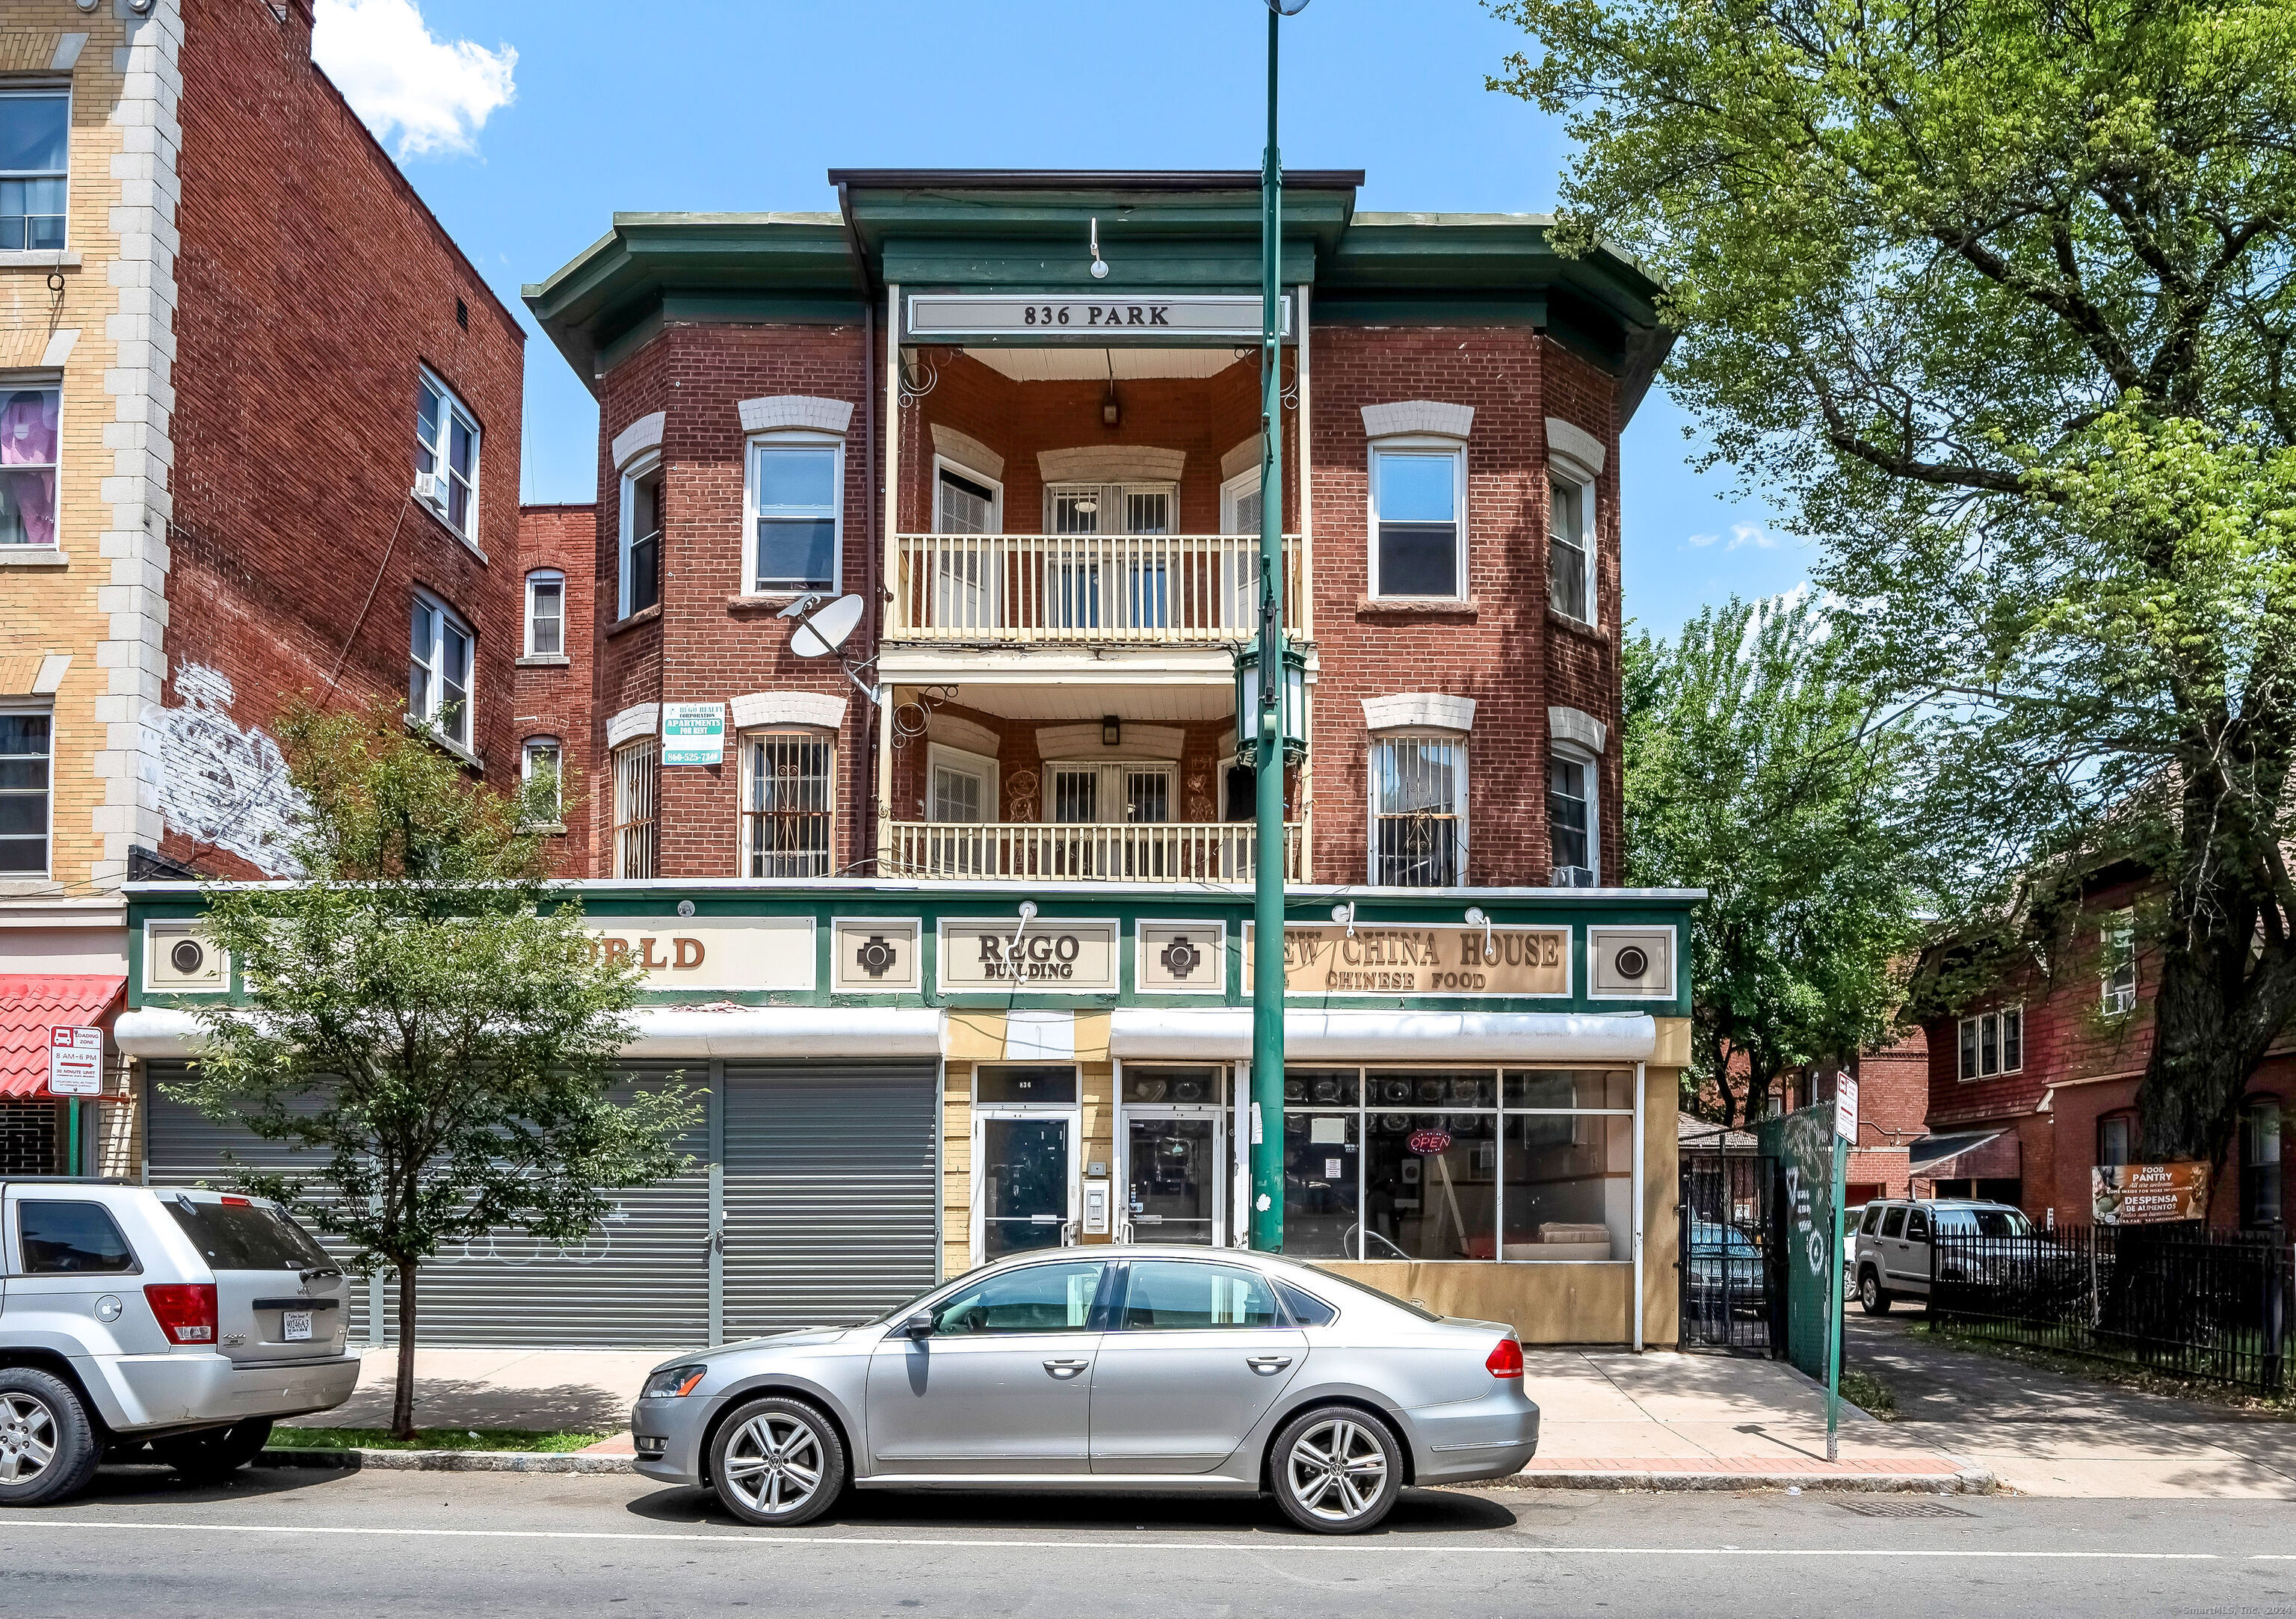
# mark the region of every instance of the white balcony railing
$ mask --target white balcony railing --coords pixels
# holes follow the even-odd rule
[[[1160,883],[1249,883],[1254,875],[1256,828],[1247,822],[1136,825],[1001,823],[979,824],[895,822],[880,870],[881,875],[942,880],[1034,879],[1054,881]],[[1286,878],[1302,881],[1303,828],[1296,823],[1285,826]]]
[[[906,535],[898,536],[891,639],[936,641],[1213,643],[1248,641],[1257,635],[1259,539],[1250,535]],[[1298,538],[1285,539],[1285,621],[1297,634],[1304,631],[1297,568]]]

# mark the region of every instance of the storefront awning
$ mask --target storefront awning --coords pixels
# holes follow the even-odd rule
[[[1294,1011],[1285,1013],[1286,1059],[1303,1062],[1554,1061],[1633,1062],[1651,1058],[1656,1048],[1655,1021],[1648,1015],[1513,1014],[1384,1010]],[[1119,1007],[1112,1014],[1110,1050],[1118,1058],[1182,1060],[1249,1059],[1252,1051],[1252,1013],[1243,1008],[1201,1010]]]
[[[125,977],[96,974],[0,974],[0,1097],[45,1097],[49,1072],[50,1029],[59,1026],[83,1027],[98,1024],[124,990]]]
[[[2014,1131],[2005,1129],[1923,1137],[1911,1144],[1908,1152],[1910,1176],[1923,1179],[2010,1179],[2021,1173],[2021,1139]]]
[[[761,1007],[727,1005],[718,1008],[697,1007],[651,1007],[634,1013],[638,1036],[622,1048],[622,1056],[635,1058],[937,1057],[941,1052],[941,1015],[937,1008]],[[171,1009],[151,1007],[122,1014],[113,1035],[121,1050],[139,1058],[174,1058],[195,1055],[201,1033],[195,1018]]]

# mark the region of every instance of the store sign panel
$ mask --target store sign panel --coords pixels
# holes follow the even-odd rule
[[[1146,994],[1220,995],[1226,993],[1226,938],[1224,926],[1218,922],[1194,923],[1144,920],[1137,924],[1134,982],[1140,992]]]
[[[1118,988],[1119,925],[1114,920],[1080,921],[1016,917],[943,918],[940,926],[939,986],[945,991],[1037,991],[1056,993],[1114,993]]]
[[[920,925],[915,919],[837,918],[833,924],[832,989],[836,992],[873,993],[916,992],[922,989]]]
[[[1285,953],[1287,993],[1296,995],[1565,997],[1570,993],[1570,931],[1567,928],[1491,928],[1462,926],[1398,926],[1357,923],[1352,932],[1339,925],[1286,928]],[[1253,966],[1253,924],[1244,925],[1244,991],[1251,991]]]
[[[914,294],[908,299],[909,338],[925,341],[1004,337],[1037,341],[1106,343],[1111,338],[1168,341],[1177,339],[1259,340],[1262,334],[1262,300],[1258,294],[1134,294],[1101,292],[1081,297],[1067,293]],[[1292,334],[1291,296],[1282,298],[1282,332],[1287,340]]]
[[[2204,1163],[2186,1161],[2160,1163],[2096,1166],[2092,1169],[2093,1211],[2095,1222],[2101,1225],[2138,1224],[2205,1220],[2209,1200],[2210,1166]]]
[[[810,916],[593,918],[588,927],[594,959],[635,963],[644,970],[647,990],[810,990],[815,987],[815,923]]]

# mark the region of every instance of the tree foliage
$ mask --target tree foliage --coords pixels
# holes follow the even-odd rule
[[[1873,706],[1854,677],[1854,661],[1824,610],[1808,598],[1708,609],[1671,644],[1639,633],[1628,641],[1624,750],[1628,881],[1638,885],[1704,887],[1692,932],[1693,1082],[1716,1088],[1726,1125],[1749,1115],[1751,1095],[1780,1070],[1807,1063],[1848,1064],[1886,1033],[1899,998],[1898,966],[1917,937],[1913,835],[1898,818],[1913,760],[1905,738],[1871,725]],[[1734,1089],[1729,1060],[1744,1056],[1751,1081],[1745,1095]]]
[[[2149,1155],[2215,1158],[2227,1138],[2248,1075],[2296,1007],[2296,885],[2288,874],[2290,761],[2296,737],[2296,398],[2287,367],[2296,322],[2290,240],[2296,210],[2296,0],[1513,0],[1495,7],[1543,43],[1493,83],[1569,118],[1581,152],[1563,190],[1562,249],[1612,240],[1668,284],[1667,316],[1682,333],[1667,380],[1712,434],[1717,454],[1829,547],[1817,579],[1846,602],[1871,678],[1932,730],[1940,768],[1931,829],[1957,862],[1950,927],[1996,936],[2060,909],[2102,862],[2136,859],[2161,887],[2147,956],[2159,964],[2154,1044],[2141,1097]]]
[[[641,975],[636,966],[594,961],[578,905],[554,900],[527,804],[472,784],[459,766],[384,705],[362,713],[293,712],[280,727],[291,778],[308,808],[296,849],[306,879],[291,884],[208,885],[206,923],[244,974],[244,1003],[197,1007],[205,1047],[176,1095],[210,1117],[312,1155],[309,1171],[238,1176],[248,1188],[281,1199],[351,1245],[353,1270],[383,1270],[398,1278],[399,1363],[392,1431],[410,1434],[419,1267],[448,1244],[512,1226],[554,1242],[574,1242],[611,1211],[608,1191],[661,1179],[681,1165],[671,1144],[697,1114],[681,1087],[611,1102],[612,1058],[629,1037]]]

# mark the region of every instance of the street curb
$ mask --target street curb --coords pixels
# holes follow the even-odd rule
[[[1664,1492],[1727,1492],[1755,1490],[1872,1493],[1990,1494],[2000,1489],[2000,1480],[1990,1469],[1971,1468],[1950,1473],[1907,1474],[1859,1474],[1669,1472],[1651,1470],[1602,1470],[1527,1472],[1464,1487],[1488,1490],[1626,1490]]]
[[[273,1467],[356,1470],[445,1472],[504,1472],[565,1475],[612,1475],[635,1473],[635,1457],[572,1452],[549,1452],[430,1450],[400,1451],[373,1449],[266,1448],[256,1465]]]

